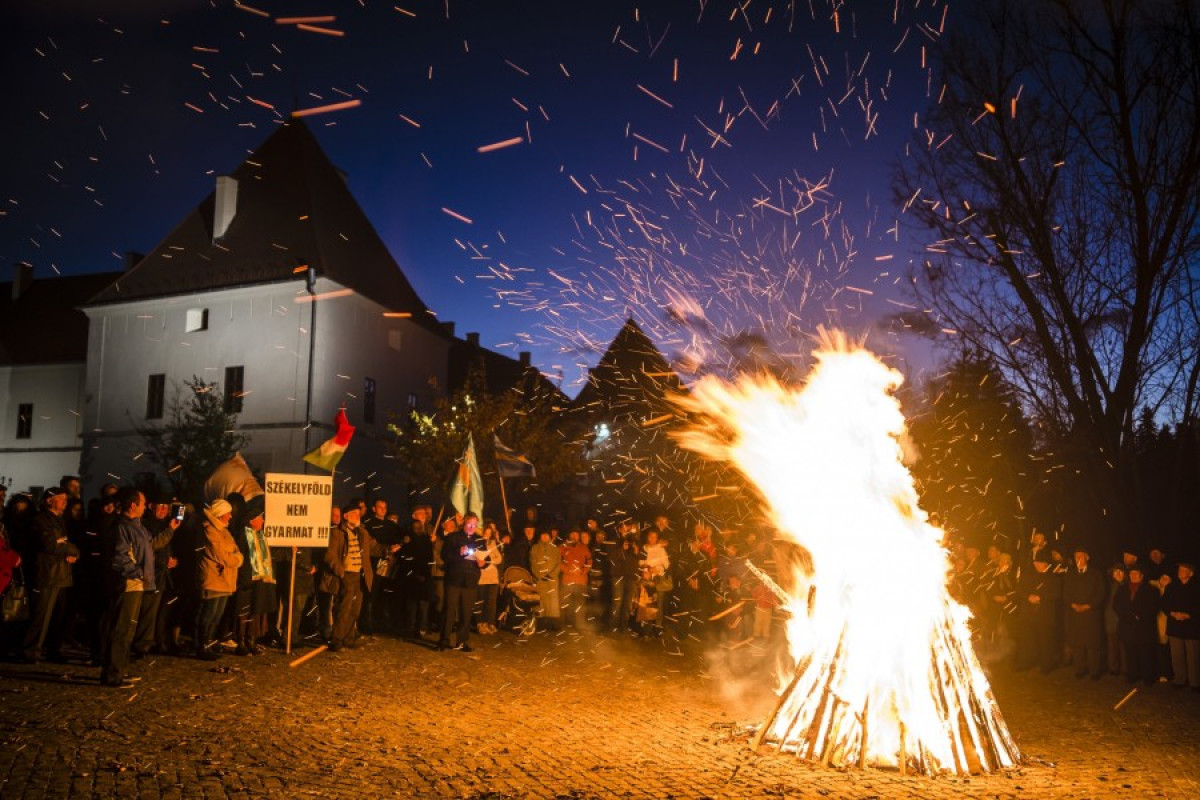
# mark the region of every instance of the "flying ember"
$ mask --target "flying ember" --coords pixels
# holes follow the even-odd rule
[[[783,534],[805,549],[810,557],[790,582],[788,644],[794,666],[775,708],[755,739],[825,764],[889,767],[925,774],[986,772],[1014,765],[1020,758],[970,642],[967,609],[951,598],[947,589],[948,561],[941,532],[920,508],[912,477],[904,463],[901,442],[906,426],[895,392],[903,378],[868,351],[848,344],[843,335],[825,333],[811,374],[802,388],[786,387],[770,376],[743,376],[734,384],[709,375],[694,385],[690,396],[678,400],[696,421],[678,436],[680,443],[709,459],[731,463],[756,485],[766,505],[765,512]]]

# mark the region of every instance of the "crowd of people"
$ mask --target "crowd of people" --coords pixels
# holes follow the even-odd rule
[[[82,660],[98,668],[104,685],[132,687],[131,663],[153,654],[181,655],[211,661],[227,655],[255,656],[269,647],[327,645],[331,651],[358,647],[379,635],[406,637],[439,650],[471,651],[470,635],[491,636],[505,629],[524,635],[567,629],[661,640],[675,652],[682,637],[714,639],[730,647],[764,646],[779,633],[773,622],[781,599],[745,567],[747,553],[764,569],[775,561],[773,541],[752,533],[726,539],[702,521],[681,535],[664,515],[645,525],[627,518],[606,529],[593,517],[574,529],[539,523],[535,508],[511,528],[474,515],[417,506],[405,521],[380,497],[369,504],[358,498],[333,509],[327,548],[270,548],[264,536],[265,498],[233,494],[196,508],[169,497],[108,484],[86,505],[76,476],[65,476],[38,499],[19,493],[6,503],[0,534],[0,593],[21,593],[25,605],[5,602],[7,619],[0,629],[0,652],[23,662]]]
[[[980,650],[995,658],[1007,658],[1017,672],[1038,668],[1045,675],[1061,667],[1071,667],[1076,677],[1098,680],[1106,674],[1125,676],[1129,683],[1166,683],[1200,692],[1200,585],[1194,580],[1195,562],[1187,558],[1171,560],[1163,546],[1151,546],[1144,557],[1131,546],[1121,553],[1120,560],[1106,567],[1092,562],[1093,547],[1081,542],[1069,548],[1050,542],[1043,532],[1034,531],[1028,548],[1017,558],[993,544],[985,550],[975,544],[959,542],[952,547],[952,594],[971,609]]]
[[[756,530],[725,536],[701,520],[679,531],[664,514],[645,524],[629,517],[603,527],[595,517],[574,528],[542,523],[534,507],[511,525],[420,504],[403,520],[382,497],[333,507],[327,548],[271,548],[264,537],[265,497],[233,494],[195,509],[172,498],[108,484],[85,506],[78,478],[65,476],[37,500],[19,493],[6,503],[0,533],[0,592],[5,598],[0,653],[28,663],[82,658],[99,669],[102,684],[132,687],[131,663],[156,652],[213,661],[226,655],[255,656],[274,646],[356,648],[378,636],[399,636],[438,650],[471,651],[471,635],[575,631],[659,640],[673,653],[684,639],[763,653],[782,639],[779,586],[790,578],[791,546]],[[1016,671],[1071,666],[1078,677],[1122,674],[1131,682],[1168,682],[1200,692],[1200,585],[1193,581],[1195,564],[1183,558],[1173,564],[1162,547],[1152,547],[1144,560],[1131,550],[1106,570],[1093,564],[1089,547],[1081,543],[1068,552],[1038,532],[1018,554],[951,541],[951,593],[971,609],[978,648],[987,661],[1007,659]]]

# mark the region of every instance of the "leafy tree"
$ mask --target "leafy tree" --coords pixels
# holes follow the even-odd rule
[[[249,444],[249,436],[236,432],[237,416],[225,412],[223,397],[216,382],[208,383],[193,375],[182,387],[176,386],[170,403],[167,421],[160,426],[149,425],[138,429],[143,449],[151,463],[158,467],[177,497],[194,501],[202,500],[204,483],[216,468]]]
[[[910,218],[932,233],[929,258],[912,276],[912,291],[937,331],[948,328],[968,347],[987,354],[1018,392],[1044,437],[1065,458],[1058,466],[1081,471],[1091,517],[1081,527],[1111,540],[1138,520],[1137,482],[1131,479],[1133,431],[1137,409],[1145,405],[1188,423],[1196,414],[1200,336],[1192,274],[1200,252],[1200,6],[1189,0],[984,0],[970,5],[936,49],[943,86],[894,183]]]
[[[407,482],[412,500],[428,502],[436,506],[447,501],[447,493],[457,460],[463,456],[469,434],[473,434],[477,459],[483,479],[486,514],[501,522],[503,516],[499,478],[495,471],[494,436],[499,436],[505,445],[527,456],[536,468],[536,478],[509,478],[505,484],[510,510],[522,505],[558,496],[584,468],[581,443],[572,434],[562,412],[566,398],[531,372],[518,386],[498,394],[488,391],[485,368],[479,363],[471,368],[461,389],[438,400],[432,413],[411,412],[407,417],[394,420],[390,427],[397,436],[392,448],[403,483]]]

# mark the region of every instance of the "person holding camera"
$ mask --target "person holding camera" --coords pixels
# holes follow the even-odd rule
[[[445,610],[437,650],[443,651],[449,648],[449,636],[457,621],[457,635],[454,649],[469,653],[473,650],[468,643],[471,623],[482,568],[491,563],[487,543],[479,533],[479,517],[472,512],[463,517],[462,527],[445,538],[442,549],[445,574]]]
[[[110,567],[120,582],[121,591],[113,608],[113,615],[100,682],[106,686],[129,688],[134,682],[126,674],[136,632],[147,609],[144,599],[156,593],[156,579],[155,556],[151,535],[142,524],[142,516],[146,509],[145,496],[135,488],[123,489],[117,498],[119,517],[117,524],[114,554]],[[150,608],[148,613],[153,614],[154,609]]]

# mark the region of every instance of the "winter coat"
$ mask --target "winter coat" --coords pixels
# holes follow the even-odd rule
[[[560,550],[562,578],[564,585],[588,585],[588,575],[592,562],[591,550],[581,542],[564,545]]]
[[[472,535],[463,530],[459,530],[445,537],[441,551],[444,564],[444,578],[446,586],[472,587],[478,585],[482,566],[477,557],[480,552],[487,554],[487,543],[479,533]],[[472,555],[462,555],[465,548]],[[484,564],[489,563],[485,557]]]
[[[37,558],[37,585],[40,589],[65,588],[73,585],[73,565],[67,561],[68,557],[79,557],[80,553],[79,549],[69,541],[65,521],[62,516],[44,510],[33,516],[32,527],[35,541],[38,547]]]
[[[1106,577],[1102,570],[1090,568],[1083,572],[1073,568],[1068,570],[1064,579],[1063,594],[1066,642],[1070,647],[1091,647],[1101,645],[1103,637],[1103,611],[1107,597]],[[1083,611],[1077,611],[1072,608],[1073,604],[1087,605],[1091,607]]]
[[[11,581],[12,573],[16,566],[20,556],[15,549],[11,547],[6,531],[2,523],[0,523],[0,594],[4,593]]]
[[[155,554],[150,534],[139,520],[122,515],[116,526],[116,543],[111,568],[124,582],[123,591],[156,592]]]
[[[1161,610],[1167,615],[1167,636],[1177,638],[1195,640],[1200,638],[1200,584],[1194,576],[1185,584],[1176,579],[1169,584],[1163,593]],[[1177,620],[1170,616],[1172,612],[1181,612],[1189,614],[1191,618],[1184,620]]]
[[[345,574],[345,562],[349,552],[349,538],[352,534],[358,538],[363,575],[368,592],[371,588],[375,572],[370,568],[371,558],[381,556],[385,551],[383,546],[375,542],[367,528],[361,525],[353,527],[348,520],[344,519],[339,525],[331,529],[329,543],[324,556],[324,564],[328,569],[322,577],[321,590],[335,595],[340,589],[340,582]]]
[[[237,589],[238,570],[243,562],[243,556],[229,530],[206,513],[203,534],[203,546],[199,550],[198,578],[201,591],[207,595],[226,595],[234,593]]]
[[[1156,644],[1158,640],[1157,627],[1157,616],[1160,604],[1160,595],[1156,587],[1144,581],[1138,584],[1126,583],[1117,588],[1112,601],[1112,608],[1118,619],[1117,632],[1118,640],[1127,645],[1147,645]]]
[[[531,571],[536,579],[540,582],[545,581],[551,581],[557,585],[561,569],[561,556],[558,548],[551,542],[543,543],[539,541],[533,545],[530,551],[530,561]]]

